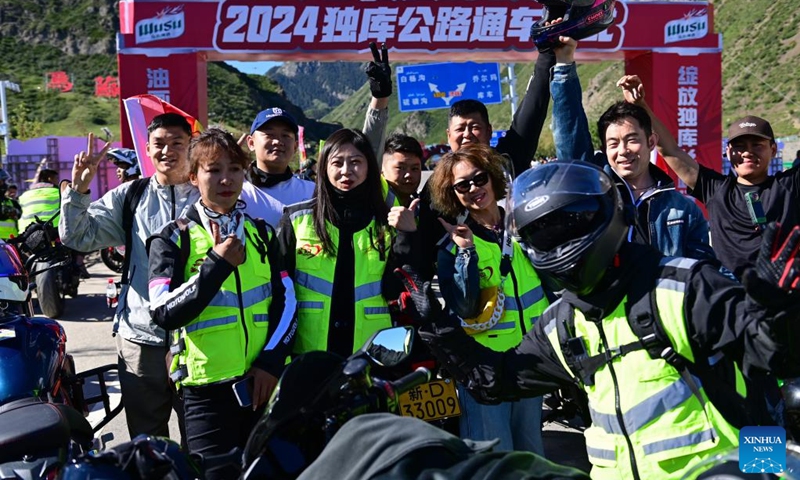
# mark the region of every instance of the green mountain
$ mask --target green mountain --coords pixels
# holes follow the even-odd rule
[[[95,76],[116,75],[115,33],[119,25],[117,0],[0,0],[0,80],[8,79],[21,85],[22,93],[8,93],[11,130],[14,138],[28,138],[45,134],[80,135],[106,127],[119,136],[119,107],[116,99],[101,99],[93,96]],[[800,129],[800,83],[796,69],[800,59],[800,11],[796,7],[796,0],[714,0],[717,31],[723,33],[723,124],[750,112],[770,119],[778,136],[796,135]],[[276,105],[291,111],[307,126],[309,139],[325,138],[339,124],[360,129],[369,97],[362,64],[340,62],[318,63],[286,63],[263,76],[242,74],[223,63],[208,63],[210,123],[223,125],[236,132],[247,130],[254,113],[267,105]],[[588,117],[593,121],[619,94],[612,85],[625,72],[622,63],[590,63],[579,67]],[[389,131],[403,131],[430,144],[445,141],[446,110],[400,114],[397,110],[397,99],[392,97]],[[69,94],[45,90],[44,71],[67,71],[75,87]],[[488,106],[494,129],[507,129],[511,120],[510,105],[504,104]],[[518,99],[523,95],[533,64],[516,64]],[[554,154],[550,132],[546,129],[540,143],[539,154]]]
[[[119,25],[118,8],[116,0],[0,0],[0,80],[9,80],[20,85],[21,93],[9,92],[7,96],[12,137],[24,139],[45,135],[83,136],[90,132],[100,134],[102,126],[108,128],[118,139],[120,135],[119,103],[117,99],[94,97],[94,77],[117,76],[117,62],[115,50],[115,36]],[[221,125],[237,133],[247,131],[256,113],[267,106],[277,106],[288,110],[305,126],[309,141],[325,138],[338,127],[306,117],[302,109],[290,102],[279,85],[265,76],[243,74],[223,62],[208,62],[209,124]],[[65,71],[73,85],[72,91],[65,93],[46,89],[45,72]]]
[[[723,132],[731,121],[747,114],[760,115],[770,120],[778,137],[796,135],[800,132],[800,78],[797,67],[800,61],[800,11],[796,7],[796,0],[714,0],[716,31],[723,34]],[[625,73],[622,62],[602,62],[579,65],[579,73],[584,94],[584,105],[591,125],[610,104],[620,98],[614,83]],[[398,111],[396,95],[390,99],[390,115],[389,132],[403,132],[414,136],[428,144],[446,142],[447,109],[402,114]],[[347,127],[360,128],[363,124],[364,112],[369,101],[369,91],[365,85],[351,97],[321,119],[327,122],[340,123]],[[511,122],[510,105],[506,103],[487,106],[494,129],[507,129]],[[532,71],[533,64],[517,64],[515,68],[517,80],[516,91],[520,99]],[[539,154],[551,155],[555,152],[547,118],[538,149]]]

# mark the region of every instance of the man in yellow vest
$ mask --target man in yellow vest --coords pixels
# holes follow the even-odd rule
[[[564,290],[561,299],[550,306],[517,346],[504,352],[493,352],[465,334],[457,319],[442,314],[428,283],[418,289],[405,277],[414,305],[411,312],[421,324],[421,335],[444,365],[481,402],[492,403],[539,395],[574,384],[587,393],[592,424],[585,432],[587,453],[592,466],[592,479],[657,479],[680,478],[701,461],[738,446],[738,430],[745,426],[769,423],[769,417],[755,415],[766,409],[742,391],[741,374],[763,369],[783,378],[800,375],[800,356],[796,347],[800,333],[800,268],[797,251],[800,244],[800,227],[795,227],[783,240],[771,225],[756,265],[745,274],[743,286],[719,274],[716,266],[701,260],[663,256],[649,246],[624,242],[634,216],[626,215],[620,195],[609,176],[598,167],[584,162],[558,161],[525,172],[514,182],[513,217],[523,246],[536,271]],[[734,363],[728,377],[719,367]]]
[[[7,240],[18,235],[18,231],[17,222],[21,215],[21,208],[16,198],[16,185],[9,184],[11,177],[4,169],[0,168],[0,239]]]
[[[58,178],[58,172],[48,169],[44,169],[39,172],[35,183],[18,198],[22,209],[22,216],[20,217],[18,226],[20,231],[24,231],[28,225],[35,222],[36,217],[42,220],[48,220],[60,212],[60,192],[57,186]],[[59,219],[57,216],[53,222],[53,226],[57,228]]]

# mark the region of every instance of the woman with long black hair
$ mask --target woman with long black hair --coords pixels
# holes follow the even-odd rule
[[[342,129],[335,132],[327,139],[319,157],[315,194],[311,200],[287,206],[279,228],[279,235],[282,251],[290,265],[290,274],[296,279],[298,306],[298,329],[295,340],[295,353],[323,350],[347,356],[362,345],[375,331],[392,325],[387,299],[396,298],[402,287],[392,275],[393,268],[411,262],[410,253],[416,225],[411,208],[391,207],[393,200],[382,193],[379,171],[372,147],[364,134],[356,130]]]

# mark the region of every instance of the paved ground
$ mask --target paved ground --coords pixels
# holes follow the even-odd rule
[[[91,254],[86,261],[92,278],[82,281],[79,287],[79,296],[75,298],[67,298],[63,317],[59,320],[67,334],[67,352],[73,355],[79,372],[109,364],[116,364],[117,359],[112,332],[112,310],[106,307],[106,288],[109,277],[119,282],[119,276],[107,268],[102,262],[98,254]],[[108,444],[113,445],[130,440],[123,412],[100,431],[101,436],[110,433],[114,436]],[[120,396],[118,383],[113,376],[109,390],[114,402],[118,402]],[[97,411],[90,414],[89,421],[95,426],[103,417],[103,411]],[[177,421],[173,418],[170,424],[172,438],[179,438]],[[33,306],[38,309],[36,299]]]
[[[107,269],[100,259],[99,255],[95,254],[86,258],[92,278],[83,281],[79,288],[79,298],[67,298],[65,313],[60,321],[67,333],[68,341],[67,351],[73,355],[79,372],[104,365],[116,363],[116,352],[112,335],[112,311],[106,307],[105,289],[109,278],[119,281],[119,276]],[[556,423],[551,423],[545,426],[544,439],[547,457],[554,462],[569,465],[588,470],[589,465],[585,455],[585,448],[582,435],[578,430]],[[101,435],[112,434],[114,438],[107,443],[112,446],[129,440],[124,413],[113,420],[100,431]],[[177,422],[173,415],[170,427],[172,438],[179,438]],[[110,390],[115,402],[119,399],[118,383],[111,381]],[[103,412],[97,411],[90,415],[90,423],[97,424],[102,417]]]

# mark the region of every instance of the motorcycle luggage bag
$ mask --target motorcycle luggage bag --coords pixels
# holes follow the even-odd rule
[[[33,455],[67,447],[71,439],[85,447],[91,445],[93,436],[91,425],[78,411],[66,405],[47,403],[34,399],[24,399],[0,406],[0,462],[15,461],[26,455]]]

